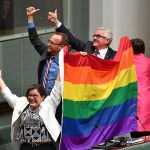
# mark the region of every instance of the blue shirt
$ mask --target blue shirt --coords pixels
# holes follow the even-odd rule
[[[48,72],[48,76],[46,80],[46,86],[45,90],[48,95],[49,95],[55,83],[56,78],[57,78],[59,67],[59,55],[58,55],[56,56],[52,59],[52,60],[50,64],[50,67]],[[45,62],[46,62],[43,69],[41,77],[40,84],[43,85],[43,80],[45,75],[47,64],[48,66],[49,60],[48,58]]]
[[[30,22],[32,23],[28,23],[28,29],[33,28],[35,27],[34,22]]]

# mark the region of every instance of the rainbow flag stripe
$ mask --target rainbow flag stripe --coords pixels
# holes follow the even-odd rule
[[[63,150],[84,150],[108,140],[117,135],[137,130],[137,122],[135,118],[137,114],[137,81],[134,62],[133,52],[130,41],[127,36],[121,39],[118,51],[114,59],[115,60],[103,60],[94,56],[94,55],[89,54],[84,58],[80,53],[72,54],[66,54],[64,60],[64,87],[63,110],[63,120],[62,135],[60,149]]]

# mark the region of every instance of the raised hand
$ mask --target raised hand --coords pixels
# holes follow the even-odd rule
[[[26,7],[26,12],[27,16],[33,16],[36,12],[40,10],[41,9],[35,9],[35,7],[28,7],[27,9]]]
[[[48,12],[48,20],[56,25],[59,21],[57,17],[57,9],[53,12]]]
[[[2,74],[0,69],[0,91],[6,87],[6,85],[2,78]]]

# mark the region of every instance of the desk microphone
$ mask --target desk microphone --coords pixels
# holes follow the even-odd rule
[[[105,141],[107,141],[105,136],[101,130],[100,129],[99,125],[97,124],[95,124],[95,127],[98,128],[99,131],[102,135]],[[106,145],[106,144],[105,143],[105,145]]]
[[[111,147],[115,147],[118,146],[118,143],[114,143],[107,146],[105,145],[107,145],[107,141],[105,136],[101,130],[100,131],[100,126],[97,124],[95,124],[95,127],[98,128],[99,131],[103,137],[105,141],[104,147],[103,144],[101,148],[100,144],[97,148],[96,146],[95,148],[107,150],[110,150]]]
[[[101,130],[100,129],[100,128],[98,124],[95,124],[95,126],[99,131],[103,137],[105,141],[107,141],[105,136]],[[104,147],[105,150],[107,150],[106,147],[107,142],[105,142]]]
[[[146,132],[147,132],[146,129],[143,124],[139,119],[139,118],[140,117],[136,116],[135,115],[136,121],[137,119],[142,126],[145,131]],[[145,134],[145,138],[144,142],[146,142],[146,136]]]
[[[123,146],[127,145],[126,144],[126,142],[124,138],[119,140],[121,141],[119,143],[117,142],[114,143],[107,146],[106,147],[107,143],[108,142],[105,142],[104,147],[102,147],[106,150],[109,150],[114,147]],[[95,127],[98,128],[99,132],[101,133],[105,141],[106,141],[107,141],[105,136],[101,130],[100,131],[100,126],[97,124],[95,124]],[[101,148],[102,149],[100,146],[96,148]]]

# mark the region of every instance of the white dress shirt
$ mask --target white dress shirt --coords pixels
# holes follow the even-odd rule
[[[95,55],[98,57],[102,59],[104,59],[106,54],[108,50],[108,48],[103,49],[99,50],[99,54]]]

